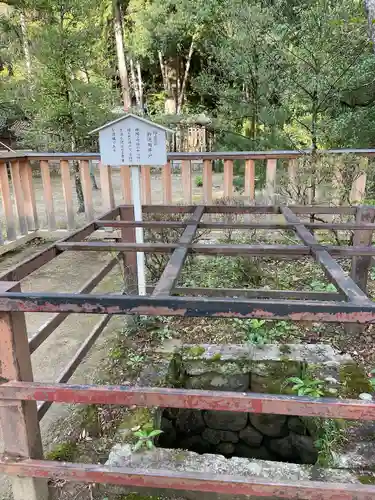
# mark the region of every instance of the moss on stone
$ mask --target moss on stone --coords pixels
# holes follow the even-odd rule
[[[285,356],[285,355],[290,354],[292,353],[290,346],[286,344],[281,344],[279,348],[281,354]]]
[[[358,481],[362,484],[370,485],[374,485],[375,483],[375,477],[372,475],[358,475],[357,477]]]
[[[299,362],[292,361],[288,359],[283,361],[274,361],[255,363],[252,366],[252,370],[259,380],[261,377],[264,381],[264,389],[271,394],[291,394],[291,388],[286,384],[286,380],[290,377],[295,376],[299,376],[301,371],[301,366]]]
[[[364,371],[361,367],[354,363],[350,363],[341,366],[339,370],[340,381],[342,385],[341,396],[348,398],[356,398],[362,393],[371,393],[372,389],[369,380]]]
[[[183,355],[184,356],[191,357],[195,358],[202,357],[205,352],[205,348],[202,346],[196,345],[186,348],[184,348],[182,353]]]
[[[259,385],[260,380],[262,380],[262,388],[261,392],[266,392],[272,394],[286,394],[290,395],[293,394],[292,388],[286,382],[289,377],[300,376],[301,370],[301,363],[287,359],[284,360],[276,361],[262,362],[262,367],[258,376],[252,376],[252,381],[257,380]],[[258,392],[256,387],[253,388],[253,382],[252,384],[252,391]],[[254,372],[257,373],[256,367]],[[257,365],[253,365],[253,367]]]
[[[212,362],[221,360],[221,353],[217,353],[215,354],[207,360],[210,362]]]
[[[182,360],[181,355],[175,354],[170,362],[166,379],[166,385],[176,388],[177,387],[181,387],[183,381],[184,375],[184,371],[182,365]]]
[[[248,360],[246,363],[242,362],[237,362],[231,361],[206,359],[200,360],[189,360],[184,363],[184,369],[189,376],[202,375],[209,372],[213,372],[224,375],[228,376],[229,375],[241,374],[250,372],[250,363]]]
[[[78,447],[77,443],[72,441],[67,441],[69,442],[60,443],[55,446],[50,452],[46,454],[46,460],[57,461],[72,462],[76,458]]]
[[[136,428],[140,428],[144,430],[152,430],[154,427],[154,413],[148,408],[137,408],[133,410],[129,410],[129,412],[118,427],[118,434],[125,440],[130,437],[131,437],[133,433],[132,429]]]

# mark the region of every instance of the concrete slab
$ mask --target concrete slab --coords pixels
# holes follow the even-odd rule
[[[205,472],[217,476],[234,476],[242,478],[253,478],[277,481],[307,481],[311,480],[327,482],[354,483],[360,483],[355,475],[348,471],[336,469],[326,469],[315,466],[310,466],[260,460],[254,460],[235,457],[228,459],[220,455],[205,454],[201,455],[189,451],[158,448],[148,451],[133,453],[129,444],[115,445],[111,451],[106,465],[148,471],[152,470],[159,471],[186,472],[198,475]],[[111,486],[110,491],[119,494],[139,491],[143,494],[155,495],[160,494],[166,497],[172,497],[177,494],[176,490],[147,489],[116,487]],[[230,499],[235,500],[244,498],[244,496],[233,496],[187,491],[183,491],[183,497],[192,500],[201,499]],[[254,500],[259,497],[250,497]]]

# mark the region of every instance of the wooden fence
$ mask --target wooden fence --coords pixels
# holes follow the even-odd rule
[[[99,153],[29,153],[22,156],[15,154],[8,154],[0,157],[0,186],[2,206],[0,210],[0,254],[35,237],[62,231],[72,231],[84,223],[83,216],[77,215],[77,207],[72,166],[73,160],[79,163],[79,171],[77,175],[81,178],[84,202],[84,217],[88,223],[97,215],[112,208],[119,203],[131,204],[132,198],[130,176],[130,169],[127,165],[116,168],[106,165],[99,165],[100,189],[100,196],[94,191],[90,175],[90,161],[100,161]],[[142,166],[142,196],[144,204],[160,203],[167,204],[178,203],[212,203],[213,198],[219,196],[232,197],[236,195],[233,183],[234,175],[234,162],[241,162],[244,173],[244,182],[242,196],[245,204],[253,202],[256,195],[256,181],[255,172],[257,164],[265,170],[263,188],[271,204],[277,189],[276,169],[278,162],[286,167],[291,183],[295,183],[298,169],[298,160],[309,155],[310,151],[270,151],[266,152],[250,152],[168,153],[168,164],[151,172],[151,167]],[[360,170],[351,188],[351,199],[355,202],[363,201],[366,191],[366,163],[368,158],[375,155],[375,150],[342,150],[328,150],[325,153],[338,161],[342,155],[353,154],[357,160]],[[194,190],[192,165],[201,165],[203,186],[197,195],[193,195]],[[217,175],[220,186],[218,192],[213,182],[213,162],[223,161],[223,173]],[[156,183],[158,183],[159,199],[155,201]],[[297,199],[292,201],[301,202]]]

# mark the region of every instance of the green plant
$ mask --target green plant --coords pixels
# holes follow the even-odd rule
[[[275,323],[256,319],[245,320],[235,319],[234,322],[236,330],[244,333],[245,341],[258,345],[262,345],[274,342],[283,336],[286,336],[296,330],[296,326],[284,321],[279,321]],[[273,324],[272,328],[267,328],[267,324]]]
[[[298,328],[295,324],[285,321],[279,321],[274,324],[274,325],[269,331],[269,337],[273,339],[276,339],[281,337],[285,337],[298,330]]]
[[[375,392],[375,369],[374,369],[369,372],[369,382],[371,386],[371,387]]]
[[[195,177],[195,183],[196,187],[203,187],[203,177],[200,175],[199,175]]]
[[[139,354],[133,350],[129,349],[126,354],[126,358],[125,362],[126,364],[129,368],[134,370],[138,368],[140,364],[142,364],[145,359],[145,356]]]
[[[314,380],[309,378],[291,377],[286,380],[287,385],[289,384],[293,384],[292,389],[298,396],[308,396],[318,398],[324,395],[324,382],[318,379]]]
[[[74,460],[77,452],[77,447],[78,447],[77,443],[72,441],[68,441],[63,443],[57,444],[51,451],[46,454],[46,460],[57,461],[70,462]]]
[[[267,344],[269,340],[265,326],[266,322],[265,320],[252,319],[250,320],[243,320],[235,319],[234,323],[237,330],[243,332],[246,342],[258,345],[262,345]]]
[[[170,326],[171,318],[164,316],[138,316],[140,317],[135,317],[133,323],[130,328],[131,334],[140,333],[144,336],[145,333],[148,333],[153,340],[157,340],[163,342],[164,340],[172,338],[172,333],[170,330]]]
[[[335,286],[331,283],[325,283],[319,280],[314,280],[310,282],[310,287],[313,291],[332,292],[337,292],[337,290]]]
[[[345,422],[341,420],[321,418],[313,418],[313,424],[316,430],[315,432],[316,436],[314,443],[319,453],[318,462],[321,466],[336,466],[337,464],[338,452],[337,451],[342,445],[347,440],[345,436]]]
[[[162,433],[164,431],[158,430],[139,430],[135,432],[134,431],[134,436],[138,439],[134,446],[133,445],[133,450],[134,452],[139,450],[143,448],[149,449],[153,449],[154,445],[153,439]]]

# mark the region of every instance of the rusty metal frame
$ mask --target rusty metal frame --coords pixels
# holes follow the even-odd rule
[[[118,220],[124,213],[127,218],[133,211],[130,206],[119,206],[68,237],[54,244],[0,276],[0,313],[12,325],[14,313],[37,312],[58,312],[27,342],[27,337],[7,328],[7,335],[13,335],[14,344],[8,344],[5,360],[13,359],[21,366],[24,359],[30,363],[30,353],[35,351],[70,313],[86,313],[105,314],[61,373],[54,384],[33,382],[28,378],[0,378],[0,405],[5,411],[21,403],[29,405],[41,401],[35,419],[25,428],[35,429],[35,420],[42,418],[52,403],[113,404],[205,409],[366,420],[375,420],[375,402],[367,401],[256,394],[119,386],[75,385],[66,384],[114,314],[133,314],[281,319],[368,324],[375,321],[375,305],[366,294],[360,281],[346,275],[334,257],[353,257],[361,260],[362,273],[375,251],[371,243],[375,224],[375,207],[360,208],[361,217],[366,209],[372,217],[361,219],[357,207],[260,206],[246,207],[216,206],[143,206],[144,213],[171,213],[190,214],[190,218],[183,221],[146,221],[138,224],[132,220]],[[368,500],[375,497],[375,486],[369,485],[326,483],[318,481],[301,483],[242,477],[214,477],[209,474],[156,470],[142,471],[89,464],[59,463],[40,460],[40,452],[23,446],[23,453],[0,457],[0,472],[19,477],[52,478],[89,482],[195,490],[211,492],[312,500]],[[256,255],[280,259],[296,259],[310,255],[321,266],[329,281],[335,284],[339,292],[316,292],[289,290],[183,288],[176,285],[187,255],[195,253],[209,255]],[[75,294],[20,292],[20,281],[63,252],[72,250],[113,251],[119,254],[107,263]],[[157,284],[147,288],[148,296],[89,294],[117,263],[140,250],[172,254]],[[192,243],[198,229],[244,229],[293,230],[301,241],[301,245],[205,245]],[[234,223],[202,222],[204,213],[283,214],[285,222]],[[158,228],[181,228],[182,234],[177,243],[154,243],[136,244],[132,236],[135,227]],[[356,239],[365,244],[346,246],[321,245],[315,237],[313,230],[351,231],[367,237]],[[357,215],[356,222],[332,223],[302,222],[296,214],[308,215],[319,214]],[[100,227],[121,228],[121,242],[84,241]]]

